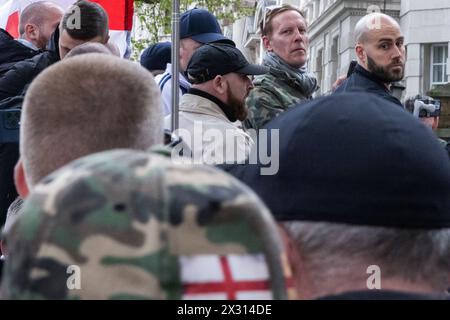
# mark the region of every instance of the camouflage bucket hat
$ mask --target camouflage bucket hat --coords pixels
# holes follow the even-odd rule
[[[285,279],[282,261],[282,248],[275,224],[268,210],[250,189],[229,175],[212,167],[200,165],[177,165],[161,154],[127,150],[114,150],[91,155],[75,161],[50,175],[38,184],[25,202],[22,213],[7,235],[8,255],[5,266],[2,285],[2,297],[8,299],[281,299],[286,299]]]

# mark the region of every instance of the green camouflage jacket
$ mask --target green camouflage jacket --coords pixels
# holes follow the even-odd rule
[[[271,68],[269,73],[255,77],[254,84],[254,88],[247,98],[246,102],[249,112],[247,119],[243,122],[245,129],[260,129],[268,122],[292,106],[301,101],[306,100],[312,97],[305,94],[300,83],[283,71]]]

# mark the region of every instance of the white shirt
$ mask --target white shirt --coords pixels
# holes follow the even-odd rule
[[[170,115],[172,111],[171,109],[172,99],[172,78],[171,69],[172,67],[170,63],[166,65],[166,69],[164,73],[156,76],[155,80],[158,85],[160,89],[163,103],[163,111],[165,116]],[[179,93],[180,101],[183,94],[181,88],[185,89],[186,92],[191,86],[184,76],[180,72],[179,77],[180,86]]]

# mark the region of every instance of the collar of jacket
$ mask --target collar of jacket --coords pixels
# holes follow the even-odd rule
[[[361,65],[357,64],[355,68],[355,72],[359,73],[359,74],[368,79],[376,83],[381,87],[387,92],[390,94],[392,94],[391,92],[385,85],[377,76],[363,68]]]
[[[188,91],[189,94],[197,95],[209,100],[216,104],[222,111],[230,122],[235,122],[237,119],[230,111],[231,108],[216,97],[208,93],[198,89],[192,88],[191,87]]]
[[[274,67],[270,67],[269,69],[269,73],[263,75],[257,76],[255,78],[254,84],[256,84],[256,81],[260,81],[263,79],[268,75],[273,77],[285,83],[290,87],[294,88],[300,92],[306,97],[309,98],[311,97],[311,94],[306,93],[302,85],[296,78],[291,76],[286,72],[282,70],[278,69]],[[316,91],[315,89],[313,92]]]

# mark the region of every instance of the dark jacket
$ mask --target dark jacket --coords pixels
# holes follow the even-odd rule
[[[449,141],[446,145],[446,150],[448,153],[450,158],[450,143]]]
[[[355,69],[351,76],[344,81],[335,91],[334,93],[339,93],[357,91],[362,91],[376,94],[398,105],[403,108],[403,106],[399,100],[395,97],[392,94],[378,78],[374,75],[366,70],[358,64]]]
[[[15,63],[13,67],[0,78],[0,109],[20,109],[22,105],[23,100],[26,89],[35,77],[48,66],[58,61],[59,57],[58,46],[59,34],[57,31],[53,34],[50,46],[51,50],[36,55],[30,59],[25,60]],[[0,143],[0,227],[4,223],[8,207],[14,200],[17,196],[13,178],[14,167],[19,157],[19,130],[15,130],[17,135],[13,141],[6,143]],[[0,50],[0,56],[4,51]],[[4,124],[0,123],[3,127]]]
[[[34,50],[28,47],[17,41],[5,30],[0,28],[0,77],[2,76],[9,70],[18,62],[24,60],[29,59],[42,52],[43,51],[38,50]]]
[[[46,51],[34,56],[35,57],[18,62],[5,74],[0,77],[0,101],[13,98],[14,97],[23,97],[28,86],[37,75],[50,65],[60,60],[59,56],[58,47],[59,34],[57,29],[52,37],[53,50]]]

